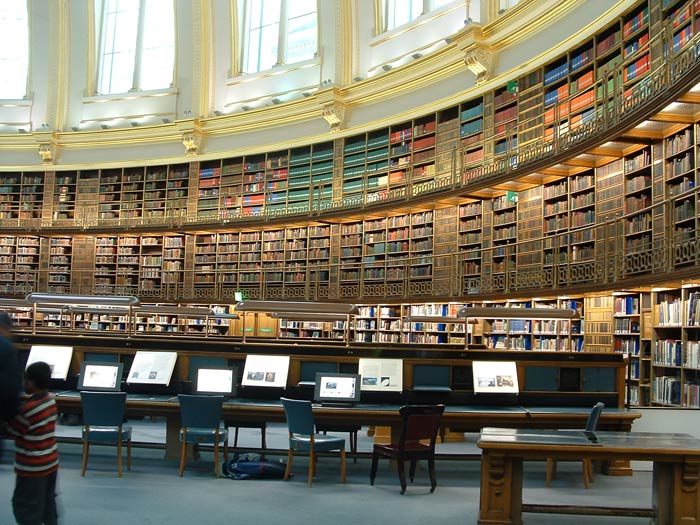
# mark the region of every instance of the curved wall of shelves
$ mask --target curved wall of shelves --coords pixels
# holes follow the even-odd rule
[[[644,279],[696,273],[698,249],[695,231],[697,123],[683,121],[654,140],[628,136],[615,156],[596,153],[596,147],[621,135],[689,90],[700,74],[697,33],[700,28],[700,1],[649,0],[637,4],[596,35],[589,37],[553,61],[479,97],[415,119],[349,137],[263,154],[162,166],[70,171],[0,173],[0,224],[6,234],[0,241],[0,293],[17,296],[32,290],[80,293],[131,293],[170,300],[229,299],[242,287],[250,297],[354,300],[376,297],[396,299],[431,297],[450,298],[582,286],[607,288]],[[594,161],[577,159],[563,168],[555,168],[580,155],[598,156]]]

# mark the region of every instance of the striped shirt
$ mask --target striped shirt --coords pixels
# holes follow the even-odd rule
[[[57,408],[53,396],[46,391],[32,396],[20,406],[18,415],[9,423],[9,432],[16,437],[15,471],[18,476],[31,477],[39,477],[46,476],[58,470],[58,456],[55,435],[55,430],[57,415]]]

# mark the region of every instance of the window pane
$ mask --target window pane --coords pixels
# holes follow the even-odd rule
[[[288,30],[286,62],[291,63],[312,59],[317,49],[317,17],[315,12],[310,14],[292,19],[289,19],[288,26]]]
[[[23,98],[26,94],[29,53],[29,39],[27,9],[26,1],[22,0],[0,2],[0,99],[12,99]]]
[[[107,94],[127,92],[132,88],[136,49],[139,10],[140,4],[139,0],[110,0],[103,3],[103,10],[96,9],[97,13],[102,12],[102,21],[95,21],[99,26],[101,22],[102,35],[98,87],[100,93]]]
[[[288,18],[295,18],[299,16],[306,15],[311,13],[315,13],[317,9],[317,4],[316,0],[292,0],[294,1],[288,2],[287,11]]]
[[[277,63],[278,42],[279,24],[273,24],[262,28],[261,33],[258,71],[269,69]]]
[[[279,23],[281,11],[281,0],[249,0],[246,7],[248,15],[246,43],[244,57],[244,72],[253,73],[273,67],[277,62],[279,31]]]
[[[422,14],[423,4],[423,0],[386,0],[387,4],[387,29],[390,30],[407,23],[417,18]]]
[[[175,52],[175,28],[173,0],[149,0],[145,3],[146,7],[144,17],[141,56],[140,83],[139,88],[144,90],[159,89],[170,87],[173,79]]]
[[[432,9],[437,9],[443,6],[451,3],[455,1],[453,0],[432,0]]]

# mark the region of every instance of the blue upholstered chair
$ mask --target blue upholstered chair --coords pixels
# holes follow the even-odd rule
[[[308,485],[311,487],[316,468],[317,452],[340,451],[341,467],[341,479],[344,484],[346,480],[346,466],[345,439],[316,433],[311,402],[282,398],[289,433],[290,443],[286,470],[284,480],[288,479],[291,473],[294,451],[309,452],[309,462]]]
[[[589,414],[585,428],[583,430],[586,432],[593,432],[595,431],[602,412],[605,406],[603,402],[599,402],[594,405]],[[591,459],[587,457],[581,458],[583,471],[584,483],[585,488],[588,489],[590,482],[594,481],[593,463]],[[546,486],[550,486],[551,480],[556,478],[557,462],[557,458],[547,458],[546,473]]]
[[[214,444],[214,467],[216,478],[220,477],[219,458],[219,450],[222,443],[224,447],[224,460],[228,461],[228,432],[226,428],[221,428],[223,396],[187,395],[179,394],[178,399],[180,404],[181,420],[181,427],[179,435],[181,443],[181,454],[179,475],[182,477],[184,473],[187,451],[187,445]]]
[[[85,476],[88,460],[90,444],[105,445],[117,445],[117,462],[118,476],[122,477],[122,445],[127,444],[127,469],[131,470],[131,439],[132,431],[131,427],[123,424],[125,411],[126,393],[122,392],[81,392],[81,396],[84,424],[82,433],[83,439],[83,452],[81,476]]]

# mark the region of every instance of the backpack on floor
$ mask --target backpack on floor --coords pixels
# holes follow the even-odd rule
[[[287,464],[282,461],[267,461],[263,455],[251,453],[247,454],[240,454],[236,453],[228,462],[224,462],[222,466],[222,474],[227,477],[235,480],[258,479],[283,479]]]

